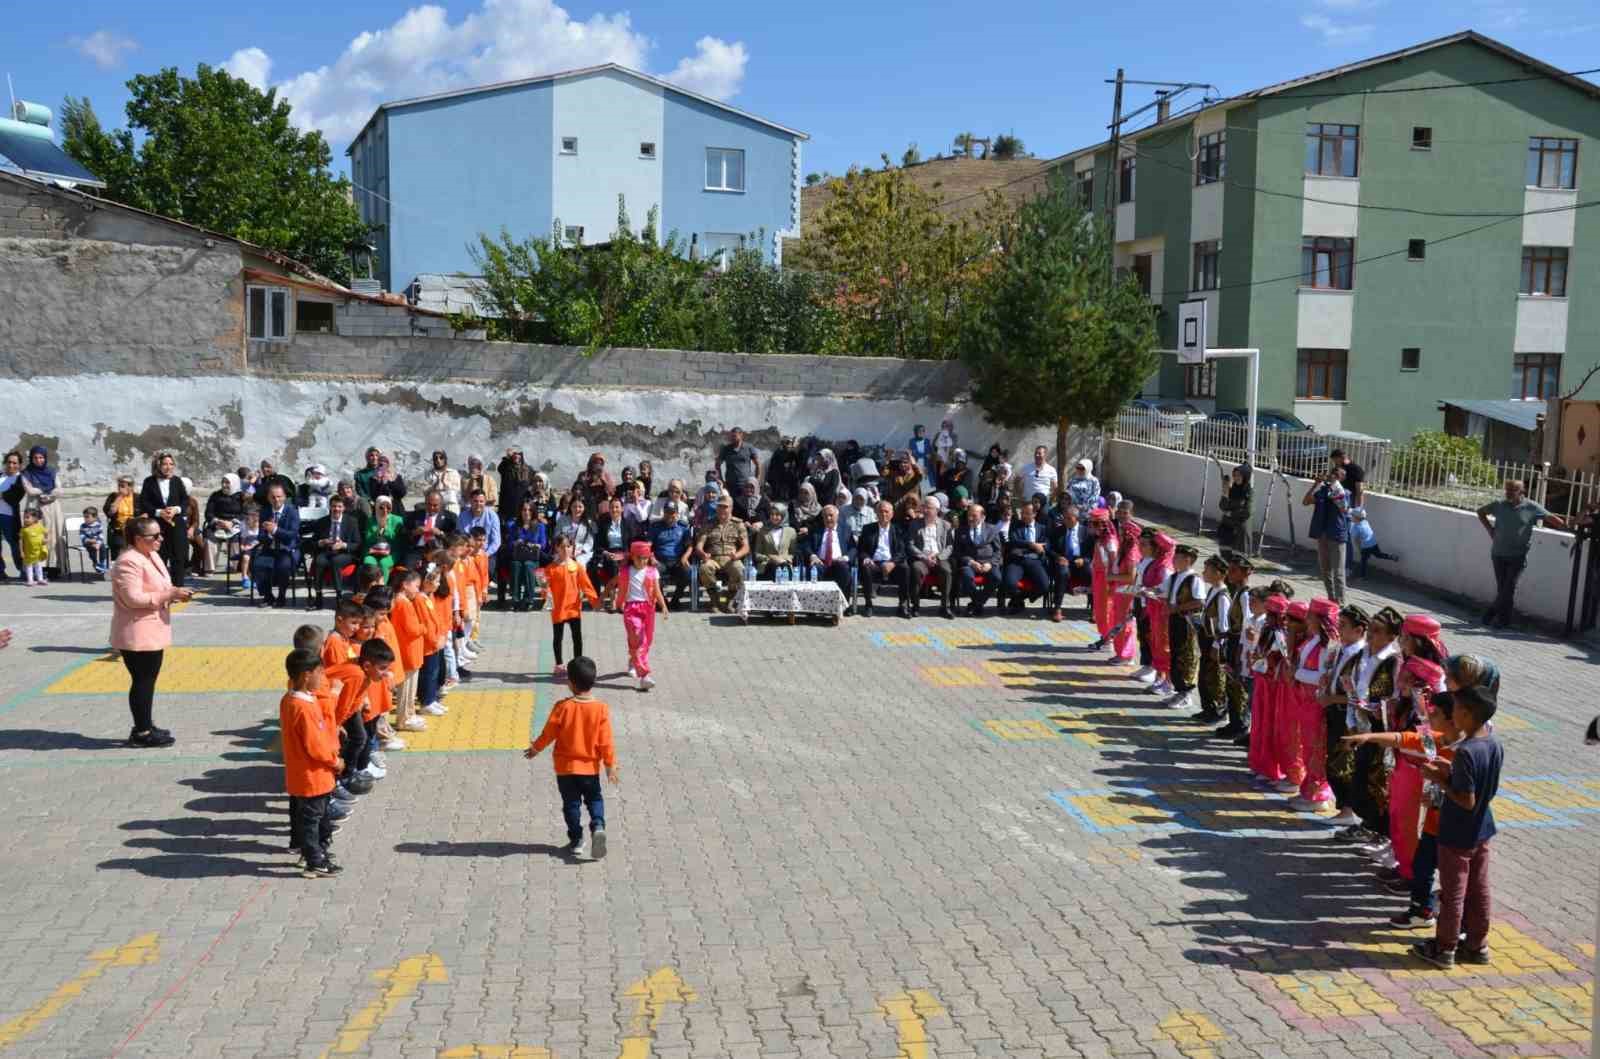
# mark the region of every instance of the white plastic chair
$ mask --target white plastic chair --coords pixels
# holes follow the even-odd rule
[[[77,561],[78,571],[84,581],[88,581],[88,569],[91,565],[87,552],[79,540],[79,531],[84,521],[82,515],[67,517],[64,522],[63,533],[66,539],[69,565],[72,561],[72,557],[75,552],[78,557]],[[64,573],[70,581],[72,571],[70,567]]]

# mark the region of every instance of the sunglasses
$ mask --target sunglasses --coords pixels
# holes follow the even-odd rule
[[[140,539],[151,540],[161,539],[163,535],[161,532],[157,531],[158,532],[138,535],[142,538]]]

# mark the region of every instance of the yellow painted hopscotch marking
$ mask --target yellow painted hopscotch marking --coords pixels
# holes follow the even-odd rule
[[[1034,719],[988,719],[981,722],[985,729],[998,738],[1008,741],[1037,741],[1056,740],[1060,737],[1044,722]]]
[[[1549,780],[1508,780],[1501,783],[1503,789],[1543,808],[1554,810],[1569,809],[1600,809],[1600,799],[1583,793],[1566,783]],[[1497,817],[1499,807],[1495,806]]]
[[[619,1059],[648,1059],[651,1051],[651,1041],[661,1016],[668,1006],[690,1003],[697,999],[697,993],[671,968],[662,968],[646,978],[629,986],[623,996],[634,1002],[635,1008],[630,1024],[628,1037],[623,1038]]]
[[[1105,737],[1096,732],[1091,724],[1072,714],[1060,713],[1051,713],[1048,718],[1062,731],[1088,746],[1097,748],[1106,742]]]
[[[900,1048],[897,1059],[928,1059],[929,1039],[926,1028],[926,1019],[944,1013],[944,1009],[932,994],[923,990],[910,990],[884,999],[879,1010],[895,1023]]]
[[[0,1026],[0,1050],[7,1049],[48,1021],[80,996],[90,982],[100,977],[110,967],[140,966],[156,962],[160,956],[156,933],[148,933],[120,946],[92,953],[88,958],[89,966],[57,987],[44,1001]]]
[[[924,680],[935,686],[942,687],[981,686],[986,683],[984,676],[978,671],[966,666],[925,666],[920,668],[920,674]]]
[[[1572,962],[1508,924],[1496,923],[1491,926],[1487,942],[1492,953],[1488,965],[1458,965],[1452,970],[1420,969],[1409,953],[1414,936],[1408,932],[1386,932],[1377,936],[1387,940],[1351,942],[1351,947],[1366,953],[1391,957],[1392,968],[1388,973],[1396,979],[1490,976],[1516,976],[1546,972],[1569,974],[1577,973],[1578,969]]]
[[[512,1045],[465,1045],[447,1049],[439,1053],[439,1059],[552,1059],[553,1054],[549,1049],[538,1046]]]
[[[423,982],[436,983],[449,981],[442,959],[432,953],[404,959],[396,966],[379,970],[373,974],[374,981],[388,983],[379,998],[357,1013],[342,1027],[334,1042],[322,1053],[322,1057],[351,1054],[361,1051],[374,1031],[388,1014],[402,1001],[415,995]]]
[[[1306,829],[1318,826],[1314,820],[1287,807],[1281,798],[1242,785],[1226,784],[1188,786],[1155,785],[1150,788],[1155,796],[1192,819],[1202,828],[1221,831],[1242,827],[1257,827],[1284,830]]]
[[[403,733],[409,752],[502,749],[523,749],[528,745],[535,708],[535,691],[528,689],[458,690],[443,700],[451,712],[442,716],[424,718],[428,726],[425,731]]]
[[[1273,974],[1269,976],[1275,986],[1290,997],[1300,1009],[1309,1015],[1320,1018],[1343,1016],[1350,1017],[1373,1014],[1398,1014],[1397,1004],[1381,995],[1361,977],[1350,971],[1302,971],[1288,974]]]
[[[1076,810],[1098,828],[1114,829],[1145,825],[1165,824],[1173,820],[1173,814],[1149,803],[1135,795],[1129,794],[1096,795],[1071,795],[1068,799]]]
[[[284,663],[287,647],[278,646],[218,647],[181,646],[166,648],[160,678],[160,692],[231,692],[281,690],[285,687]],[[91,661],[67,674],[46,689],[46,694],[125,694],[130,686],[130,678],[120,658],[110,655]]]
[[[1157,1038],[1172,1041],[1182,1054],[1192,1059],[1212,1059],[1216,1054],[1213,1044],[1225,1038],[1226,1034],[1202,1013],[1195,1011],[1182,1010],[1173,1013],[1160,1023],[1157,1029]]]
[[[1589,1043],[1593,1009],[1593,984],[1566,987],[1492,988],[1481,986],[1449,992],[1423,990],[1415,994],[1417,1001],[1478,1046],[1529,1044]]]

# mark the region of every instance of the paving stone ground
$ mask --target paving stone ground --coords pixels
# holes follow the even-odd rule
[[[476,679],[391,770],[336,839],[346,873],[334,882],[301,880],[289,859],[275,726],[282,653],[305,612],[250,610],[215,588],[181,611],[157,717],[180,738],[170,751],[126,750],[125,679],[106,655],[105,585],[0,588],[0,610],[18,638],[0,657],[0,800],[9,840],[0,858],[0,1053],[30,1056],[754,1057],[1584,1055],[1592,1017],[1599,771],[1581,732],[1596,707],[1596,652],[1532,635],[1493,635],[1418,595],[1389,593],[1405,609],[1439,612],[1450,648],[1486,652],[1503,666],[1506,763],[1495,846],[1495,963],[1443,974],[1404,955],[1415,936],[1383,922],[1401,903],[1378,889],[1366,861],[1247,783],[1241,759],[1088,654],[1081,608],[1063,626],[1029,618],[846,620],[839,628],[673,613],[656,640],[660,687],[646,695],[626,687],[622,623],[608,614],[584,618],[618,734],[624,782],[606,790],[612,849],[605,862],[568,863],[548,756],[529,764],[517,752],[554,702],[547,615],[490,613]]]

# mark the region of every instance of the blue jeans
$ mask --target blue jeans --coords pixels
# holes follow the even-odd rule
[[[1413,857],[1411,903],[1414,908],[1437,912],[1437,899],[1433,889],[1438,863],[1438,843],[1435,835],[1422,834]]]
[[[599,774],[557,774],[556,778],[563,805],[563,813],[569,841],[578,842],[583,836],[581,813],[582,807],[587,806],[589,812],[591,831],[605,828],[604,805]]]
[[[20,556],[19,526],[15,515],[0,515],[0,533],[5,543],[9,544],[12,561],[19,574],[25,569]],[[0,576],[5,572],[3,553],[0,553]]]
[[[418,706],[430,705],[438,702],[443,669],[443,650],[432,653],[425,657],[418,677],[417,702]]]

